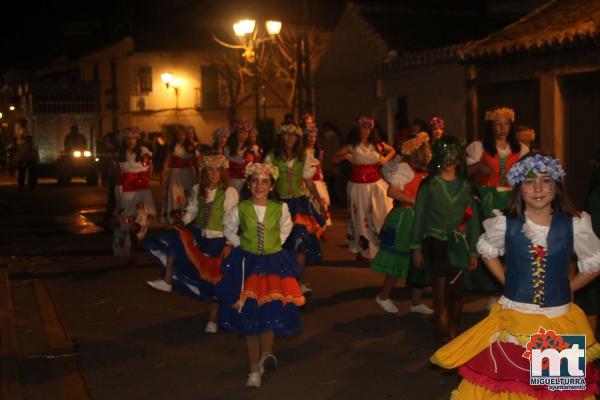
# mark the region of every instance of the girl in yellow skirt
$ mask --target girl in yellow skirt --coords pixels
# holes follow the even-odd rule
[[[580,308],[571,302],[572,292],[584,286],[600,274],[600,240],[594,235],[589,214],[575,212],[565,192],[562,180],[565,174],[558,161],[552,157],[530,153],[512,167],[508,176],[509,182],[514,188],[506,215],[496,212],[496,216],[484,221],[485,232],[478,241],[477,248],[491,272],[504,286],[503,295],[486,318],[437,351],[431,358],[431,362],[447,369],[458,368],[463,380],[452,394],[452,399],[594,399],[594,394],[598,394],[598,371],[591,362],[600,357],[600,346],[596,341],[585,315]],[[530,362],[527,356],[530,348],[554,348],[560,335],[586,335],[586,390],[550,391],[547,386],[530,384]],[[569,279],[568,271],[573,250],[578,257],[578,273]],[[504,267],[499,259],[503,254],[506,263]],[[534,342],[531,337],[534,333],[539,340]]]

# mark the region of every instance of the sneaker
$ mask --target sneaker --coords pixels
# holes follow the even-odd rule
[[[485,309],[488,311],[490,311],[493,307],[495,305],[498,303],[499,299],[498,297],[490,296],[487,300]]]
[[[196,287],[186,283],[185,284],[189,290],[193,293],[198,296],[200,296],[201,293],[199,289]]]
[[[158,279],[158,280],[149,281],[145,282],[151,287],[157,290],[169,293],[172,291],[172,285],[168,283],[162,279]]]
[[[252,372],[248,375],[248,379],[245,386],[249,387],[253,387],[257,388],[261,386],[261,377],[259,372]]]
[[[434,310],[431,309],[423,303],[421,303],[417,305],[411,305],[410,307],[410,311],[413,312],[428,315],[434,314]]]
[[[391,299],[381,300],[377,294],[375,300],[386,312],[395,314],[399,312],[399,310],[396,306]]]
[[[259,371],[260,375],[263,375],[264,373],[268,373],[272,372],[277,368],[278,364],[278,362],[275,356],[271,354],[266,354],[261,357],[259,364]]]
[[[303,283],[300,283],[300,288],[303,295],[307,296],[312,294],[312,289],[308,286]]]
[[[215,333],[218,331],[218,327],[216,323],[211,321],[209,321],[206,326],[205,331],[207,333]]]

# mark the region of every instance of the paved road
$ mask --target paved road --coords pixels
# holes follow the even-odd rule
[[[135,268],[127,267],[126,261],[112,256],[110,250],[111,234],[100,226],[104,197],[103,190],[79,185],[62,189],[43,184],[35,191],[18,193],[5,177],[0,179],[0,271],[9,272],[20,389],[23,398],[39,399],[58,398],[131,399],[312,399],[445,399],[458,382],[457,374],[435,370],[427,360],[436,348],[432,335],[430,317],[408,313],[409,291],[400,285],[392,292],[401,311],[399,315],[385,314],[374,301],[382,277],[356,264],[343,245],[345,226],[342,212],[338,212],[327,243],[323,246],[326,260],[322,266],[310,267],[305,275],[315,291],[302,312],[304,331],[295,338],[276,340],[276,352],[281,366],[257,391],[244,388],[247,371],[244,339],[224,332],[213,335],[203,333],[208,311],[207,305],[176,294],[163,294],[147,288],[144,282],[155,277],[159,270],[144,256]],[[463,327],[471,325],[483,317],[484,298],[473,296],[468,298]]]

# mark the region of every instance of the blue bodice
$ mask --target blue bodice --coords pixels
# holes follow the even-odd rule
[[[563,305],[570,302],[571,296],[568,274],[573,248],[573,227],[572,218],[554,213],[547,239],[547,247],[534,245],[523,233],[523,221],[516,218],[507,218],[506,223],[505,244],[506,252],[505,259],[507,269],[504,296],[514,301],[539,305],[543,307],[550,307]]]

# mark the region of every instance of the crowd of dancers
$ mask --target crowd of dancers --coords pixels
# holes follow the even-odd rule
[[[447,369],[458,368],[463,379],[452,395],[455,399],[554,398],[593,398],[598,392],[598,371],[592,362],[600,356],[600,348],[582,310],[572,302],[572,293],[593,281],[600,272],[600,243],[589,214],[574,209],[563,186],[565,173],[557,159],[530,149],[536,135],[530,128],[516,128],[514,110],[500,106],[485,113],[486,129],[482,139],[466,145],[460,138],[446,134],[443,119],[434,116],[428,130],[402,138],[394,147],[381,140],[373,118],[365,116],[357,118],[345,144],[332,157],[333,163],[348,162],[351,167],[347,190],[349,220],[347,238],[348,250],[385,277],[375,301],[388,313],[399,313],[389,293],[400,278],[411,288],[411,312],[433,314],[435,339],[444,345],[431,357],[431,362]],[[273,148],[265,153],[259,146],[258,132],[247,121],[239,120],[214,132],[211,150],[200,154],[193,129],[181,127],[174,136],[161,177],[166,189],[159,215],[149,189],[152,166],[150,150],[140,145],[137,129],[122,130],[115,195],[118,220],[113,246],[116,255],[131,255],[131,247],[142,247],[155,257],[160,267],[159,278],[146,283],[156,290],[170,292],[174,289],[211,304],[205,332],[232,331],[246,337],[250,369],[246,385],[259,388],[262,376],[278,366],[273,347],[275,336],[291,336],[301,332],[301,309],[312,290],[303,279],[304,267],[322,262],[321,241],[327,238],[326,228],[331,225],[330,198],[324,179],[322,149],[315,119],[307,114],[299,127],[291,123],[279,126]],[[587,389],[579,392],[550,392],[546,387],[529,385],[529,361],[522,357],[525,344],[540,326],[558,333],[586,335]],[[490,315],[459,335],[464,290],[486,291],[490,296]],[[168,228],[147,238],[148,224],[154,217],[168,223]],[[422,302],[423,289],[431,286],[433,310]],[[577,254],[576,271],[571,270],[571,254]]]

